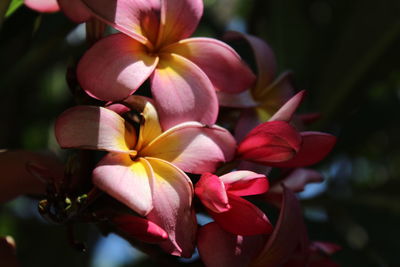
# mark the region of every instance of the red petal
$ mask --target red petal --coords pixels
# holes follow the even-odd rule
[[[332,135],[320,132],[301,132],[302,140],[302,144],[299,152],[291,159],[287,161],[283,162],[277,162],[269,165],[274,167],[285,168],[292,168],[309,166],[317,163],[326,157],[333,148],[336,142],[336,137]]]
[[[287,261],[293,254],[298,246],[301,245],[304,247],[307,240],[304,222],[303,221],[302,214],[299,202],[293,192],[288,189],[284,188],[283,193],[283,202],[277,224],[270,238],[260,254],[253,262],[252,267],[279,266]]]
[[[228,194],[229,203],[231,207],[228,211],[221,213],[217,213],[209,211],[212,216],[215,220],[224,230],[234,234],[246,236],[250,235],[267,234],[272,232],[272,226],[267,217],[263,212],[250,202],[240,197],[233,195]]]
[[[250,262],[258,253],[264,244],[265,243],[265,239],[263,235],[249,236],[238,236],[224,231],[217,223],[213,222],[201,227],[198,232],[198,247],[200,256],[202,260],[207,267],[239,267],[248,266]]]
[[[196,184],[195,187],[195,193],[199,199],[200,199],[204,206],[213,211],[217,213],[226,212],[230,208],[226,191],[224,184],[221,179],[217,176],[210,173],[204,173]]]
[[[116,224],[117,228],[126,233],[129,237],[133,237],[148,243],[155,243],[167,240],[168,236],[165,230],[156,224],[146,219],[140,217],[129,215],[123,215],[112,218],[112,222]]]
[[[239,155],[242,159],[269,165],[273,162],[280,162],[289,160],[299,151],[301,143],[301,137],[297,130],[287,123],[283,121],[274,121],[272,122],[267,122],[260,125],[253,129],[244,139],[239,145],[238,150]]]

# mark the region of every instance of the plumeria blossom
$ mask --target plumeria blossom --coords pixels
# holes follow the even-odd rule
[[[270,233],[272,230],[272,226],[267,217],[263,212],[250,202],[240,197],[245,196],[261,194],[265,193],[269,187],[268,181],[264,175],[248,171],[235,171],[219,177],[210,173],[203,174],[195,187],[195,193],[200,199],[216,222],[225,230],[234,234],[241,235],[253,235]]]
[[[163,132],[155,108],[150,102],[145,102],[142,114],[142,122],[137,135],[134,126],[112,110],[95,106],[78,106],[65,111],[57,120],[55,128],[56,137],[60,145],[64,148],[72,148],[104,150],[109,152],[97,165],[93,172],[92,180],[96,186],[126,205],[140,215],[153,222],[166,231],[169,239],[160,243],[166,251],[175,255],[190,257],[194,247],[196,224],[193,212],[191,208],[193,189],[192,183],[184,171],[198,174],[215,170],[219,163],[230,160],[234,155],[235,141],[228,131],[217,126],[206,126],[198,122],[186,122],[175,126]]]
[[[215,123],[218,112],[218,102],[215,90],[233,93],[238,93],[250,87],[254,81],[255,77],[250,70],[241,60],[237,53],[226,44],[215,39],[207,38],[188,38],[195,31],[203,12],[203,0],[153,0],[149,1],[137,0],[82,0],[96,16],[121,32],[102,39],[85,53],[78,65],[77,74],[80,85],[90,96],[107,101],[121,100],[132,94],[150,77],[151,90],[161,121],[163,129],[167,129],[179,123],[186,121],[198,121],[211,125]]]
[[[77,23],[85,22],[90,19],[91,15],[90,11],[86,7],[81,0],[24,0],[24,4],[30,8],[36,11],[43,13],[52,13],[57,12],[61,10],[68,18]]]

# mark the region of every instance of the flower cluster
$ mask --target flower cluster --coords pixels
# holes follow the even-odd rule
[[[320,161],[330,152],[336,141],[334,136],[320,132],[302,131],[307,123],[318,116],[297,116],[296,111],[305,96],[305,91],[295,92],[290,81],[290,73],[286,72],[276,78],[276,63],[271,48],[262,40],[254,36],[233,32],[225,34],[226,41],[242,40],[252,49],[256,65],[256,75],[233,49],[224,42],[210,38],[190,37],[195,31],[203,12],[203,0],[101,0],[41,1],[26,0],[25,4],[42,12],[54,12],[60,9],[75,22],[99,20],[119,31],[98,40],[83,55],[76,68],[77,81],[87,95],[98,100],[99,105],[78,105],[67,110],[58,117],[55,126],[55,135],[62,148],[103,151],[102,157],[90,171],[90,186],[104,193],[101,197],[89,195],[87,205],[92,205],[90,221],[103,222],[130,241],[137,240],[155,244],[169,254],[190,258],[197,246],[202,261],[208,266],[319,266],[334,265],[327,256],[339,249],[333,244],[308,241],[299,203],[294,193],[302,190],[307,183],[322,180],[318,172],[304,168]],[[50,195],[59,196],[68,191],[63,183],[74,179],[59,179],[34,166],[30,169],[53,187]],[[198,227],[196,214],[204,214],[214,221]],[[220,106],[229,107],[228,111],[238,115],[235,122],[231,116],[219,116]],[[269,220],[269,211],[274,206],[280,211],[276,224]],[[280,170],[280,175],[272,183],[269,179],[272,167]],[[49,214],[48,202],[42,202],[40,208],[43,214]],[[70,215],[52,214],[54,221],[62,221]],[[77,208],[74,214],[76,220],[76,214],[85,210]],[[107,199],[111,204],[101,205]]]

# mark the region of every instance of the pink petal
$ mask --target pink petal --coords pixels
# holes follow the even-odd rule
[[[112,218],[112,222],[116,225],[118,229],[122,231],[130,237],[136,238],[142,241],[149,243],[156,243],[164,241],[168,238],[168,234],[160,227],[156,224],[146,219],[137,216],[127,215],[119,215],[119,216]]]
[[[322,182],[323,180],[321,173],[311,169],[297,168],[294,170],[286,177],[281,181],[285,186],[287,188],[294,192],[299,192],[303,191],[305,186],[310,183]],[[283,189],[280,184],[281,183],[277,183],[272,186],[271,187],[268,193],[269,194],[278,193],[283,193]]]
[[[121,100],[134,93],[137,89],[150,75],[154,70],[158,62],[158,58],[147,54],[145,46],[126,35],[122,34],[114,34],[100,40],[87,51],[81,59],[77,68],[77,76],[80,84],[85,91],[92,97],[106,101],[112,101]]]
[[[269,187],[269,183],[265,175],[256,173],[249,171],[242,170],[238,171],[231,172],[221,176],[220,178],[226,186],[226,190],[228,191],[230,195],[242,196],[255,195],[265,193]]]
[[[265,243],[265,239],[263,235],[249,236],[240,236],[234,235],[223,230],[217,223],[213,222],[201,227],[198,232],[198,247],[200,256],[202,260],[207,267],[239,267],[248,266],[251,261],[259,252]]]
[[[242,108],[249,108],[253,107],[258,106],[258,104],[253,98],[250,92],[250,90],[246,90],[242,92],[237,94],[233,93],[229,93],[221,91],[217,91],[217,95],[220,107],[221,106],[227,107]]]
[[[224,43],[215,39],[209,38],[190,38],[171,45],[164,49],[166,52],[178,54],[186,58],[201,68],[211,81],[213,84],[216,90],[231,93],[239,93],[251,87],[255,80],[255,76],[248,67],[241,59],[240,57],[231,47]]]
[[[336,137],[332,135],[324,133],[318,132],[301,132],[302,140],[302,144],[299,152],[291,159],[287,161],[283,162],[276,162],[271,164],[271,166],[282,168],[289,168],[304,167],[312,165],[317,163],[326,157],[333,148],[336,142]]]
[[[218,213],[223,212],[229,210],[230,206],[228,202],[228,198],[225,187],[223,183],[219,177],[210,173],[204,173],[196,184],[195,187],[195,193],[197,196],[206,207],[214,212]]]
[[[41,194],[45,193],[46,185],[31,173],[27,169],[28,165],[33,164],[41,167],[41,169],[45,170],[47,175],[55,179],[62,179],[64,171],[64,166],[59,162],[55,156],[33,152],[18,150],[13,151],[4,151],[0,152],[0,168],[2,172],[0,180],[0,203],[8,201],[22,194]]]
[[[109,153],[100,161],[94,170],[92,176],[93,184],[138,213],[143,216],[147,215],[152,210],[153,206],[152,195],[150,187],[150,181],[152,177],[151,169],[147,161],[141,158],[133,162],[128,154],[116,153]]]
[[[242,33],[236,32],[228,32],[224,37],[225,40],[233,41],[242,39],[246,41],[250,46],[253,51],[257,66],[257,78],[256,83],[252,91],[254,96],[258,96],[260,91],[262,91],[272,83],[275,77],[276,73],[276,60],[274,54],[272,50],[267,43],[258,37]]]
[[[58,117],[55,126],[55,133],[57,140],[61,147],[66,148],[74,148],[113,151],[118,152],[131,153],[133,148],[136,143],[136,136],[135,129],[116,113],[108,109],[95,106],[77,106],[67,110]]]
[[[203,0],[161,0],[161,23],[160,30],[157,42],[157,47],[161,47],[175,42],[188,37],[194,32],[199,22],[203,12]]]
[[[211,125],[215,123],[218,113],[218,101],[213,86],[208,78],[201,69],[191,62],[183,57],[173,54],[163,54],[151,80],[152,86],[152,93],[156,103],[156,107],[159,114],[161,123],[164,130],[165,130],[177,124],[187,121],[197,121]]]
[[[236,146],[235,140],[227,130],[218,126],[206,126],[196,122],[186,122],[178,125],[166,131],[146,147],[140,151],[140,155],[145,156],[149,156],[162,159],[172,163],[179,168],[186,172],[201,174],[205,172],[214,172],[218,165],[221,163],[229,161],[233,158]]]
[[[52,13],[56,12],[60,10],[57,0],[24,0],[24,4],[30,8],[38,12],[48,13]]]
[[[228,193],[229,203],[231,207],[228,211],[220,213],[216,213],[210,210],[209,212],[213,218],[224,230],[234,234],[241,235],[245,236],[250,235],[267,234],[272,232],[272,226],[267,217],[263,212],[250,202],[242,198]]]
[[[267,122],[260,125],[253,129],[238,146],[238,155],[243,159],[269,165],[272,163],[286,161],[292,158],[300,148],[301,142],[300,134],[289,124],[283,121],[276,121],[272,122]]]
[[[288,189],[284,188],[283,193],[283,202],[278,221],[272,234],[268,241],[257,258],[253,261],[251,266],[257,267],[274,266],[279,266],[287,261],[293,254],[299,245],[303,245],[305,232],[305,227],[299,202],[293,192]]]
[[[84,22],[90,19],[92,15],[88,8],[86,6],[82,1],[83,0],[58,0],[58,2],[63,13],[70,19],[74,22],[79,23]]]
[[[301,103],[304,98],[306,90],[302,90],[285,103],[269,120],[270,121],[283,121],[290,122],[294,114],[298,107]]]
[[[167,252],[175,256],[190,257],[194,250],[195,235],[197,226],[195,217],[191,207],[193,192],[193,186],[186,174],[173,165],[163,160],[146,157],[146,159],[150,164],[153,170],[154,178],[152,186],[153,200],[154,207],[147,217],[150,220],[162,227],[168,234],[170,240],[160,243],[161,247]]]
[[[117,0],[119,1],[111,0],[82,0],[92,12],[95,15],[118,30],[130,36],[140,42],[147,45],[151,45],[149,42],[155,43],[156,35],[159,25],[160,0]]]

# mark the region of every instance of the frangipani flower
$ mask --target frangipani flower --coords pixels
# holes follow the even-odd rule
[[[78,80],[83,89],[90,95],[101,100],[110,101],[121,100],[134,93],[145,80],[150,77],[152,94],[164,129],[185,121],[199,121],[206,124],[215,124],[218,112],[218,102],[215,90],[238,93],[250,87],[254,80],[254,76],[235,51],[223,42],[209,38],[188,38],[196,28],[203,11],[203,5],[202,0],[153,0],[149,1],[137,0],[83,0],[95,15],[121,32],[107,37],[101,40],[88,50],[79,63],[77,70]]]
[[[91,18],[91,14],[84,4],[83,4],[81,0],[24,0],[24,4],[30,8],[36,11],[43,13],[52,13],[57,12],[61,10],[68,18],[77,23],[85,22]]]
[[[99,188],[123,203],[142,216],[155,223],[167,232],[169,239],[160,244],[167,252],[181,256],[188,257],[192,254],[196,223],[191,207],[193,192],[192,183],[184,171],[198,174],[209,171],[213,171],[220,162],[229,161],[233,156],[236,144],[234,139],[227,130],[216,126],[206,126],[198,122],[188,122],[180,124],[163,132],[153,105],[147,102],[142,113],[143,120],[137,137],[135,129],[131,124],[118,114],[108,109],[94,106],[77,106],[66,111],[57,119],[55,130],[57,139],[60,145],[65,148],[74,148],[104,150],[109,152],[98,164],[93,173],[93,183]]]
[[[269,187],[268,181],[264,175],[255,173],[250,171],[235,171],[219,177],[210,173],[203,174],[195,187],[195,192],[207,209],[210,214],[223,229],[234,234],[241,235],[253,235],[271,233],[272,227],[266,215],[254,205],[240,196],[256,195],[265,193]]]

